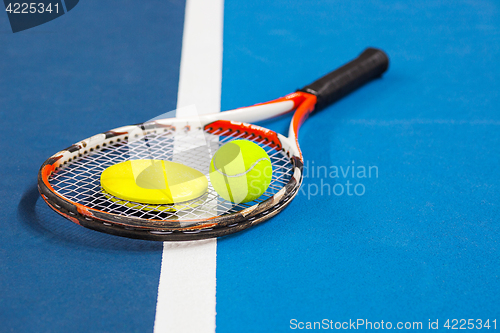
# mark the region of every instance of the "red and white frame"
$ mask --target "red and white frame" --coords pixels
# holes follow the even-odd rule
[[[88,228],[126,237],[155,240],[183,240],[216,237],[236,232],[267,220],[281,211],[295,196],[302,179],[303,158],[297,140],[298,130],[314,107],[316,100],[316,95],[303,92],[296,92],[273,101],[224,112],[183,119],[175,118],[161,119],[139,125],[147,128],[148,133],[160,132],[166,129],[173,131],[180,130],[185,131],[201,124],[207,133],[222,132],[239,132],[238,139],[258,140],[275,149],[284,151],[289,158],[294,171],[288,183],[276,194],[264,201],[237,212],[204,219],[183,221],[175,220],[150,220],[114,214],[82,205],[59,194],[52,186],[49,180],[50,176],[60,167],[94,151],[105,148],[117,142],[128,140],[131,132],[136,131],[138,125],[121,127],[83,140],[55,154],[45,161],[41,168],[38,176],[39,190],[44,201],[53,209],[73,222]],[[297,109],[291,123],[288,138],[275,132],[249,123],[264,120],[290,112]]]
[[[59,213],[76,223],[88,228],[126,237],[154,240],[190,240],[222,236],[242,230],[266,220],[283,210],[296,195],[302,180],[303,157],[298,142],[298,130],[313,110],[320,110],[372,80],[379,77],[387,70],[389,62],[387,55],[383,51],[373,48],[368,48],[352,61],[298,91],[269,102],[229,111],[188,118],[173,118],[156,120],[139,125],[121,127],[114,130],[99,134],[75,144],[51,157],[42,165],[38,177],[39,190],[46,203]],[[203,130],[208,133],[238,133],[238,137],[256,141],[284,154],[288,158],[291,174],[286,184],[266,199],[236,212],[192,220],[143,218],[112,213],[85,206],[69,199],[60,194],[51,186],[50,177],[57,169],[86,155],[95,150],[103,149],[119,141],[128,140],[132,131],[137,130],[138,126],[145,132],[154,134],[169,131],[187,132],[195,130]],[[288,138],[265,128],[250,124],[262,120],[272,118],[292,111],[296,110],[290,125]]]

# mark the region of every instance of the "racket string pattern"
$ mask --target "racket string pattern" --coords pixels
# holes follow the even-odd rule
[[[256,136],[252,141],[264,148],[270,157],[273,168],[273,177],[270,185],[264,194],[253,202],[236,204],[222,199],[210,185],[207,193],[201,197],[187,202],[174,205],[155,205],[132,202],[111,196],[102,190],[100,184],[100,175],[107,167],[126,160],[143,159],[165,160],[178,162],[196,169],[206,175],[209,181],[208,172],[211,158],[217,149],[225,143],[242,138],[248,134],[227,130],[220,130],[210,133],[199,130],[177,132],[171,129],[165,132],[144,134],[140,136],[101,147],[53,172],[49,178],[49,182],[58,194],[78,204],[94,209],[121,216],[152,220],[176,220],[184,226],[192,225],[191,220],[205,219],[238,212],[260,203],[272,197],[288,183],[292,174],[293,167],[288,156],[282,151],[278,151],[263,139]]]

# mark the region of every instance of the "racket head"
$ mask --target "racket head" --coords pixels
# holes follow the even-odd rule
[[[295,142],[273,131],[254,125],[237,121],[221,120],[213,121],[208,117],[199,119],[195,122],[175,118],[158,120],[138,125],[122,127],[83,140],[52,156],[43,163],[38,175],[38,186],[42,197],[49,206],[63,216],[80,225],[95,230],[126,237],[162,241],[191,240],[218,237],[239,231],[267,220],[284,209],[296,194],[302,178],[303,161],[294,146]],[[210,185],[205,195],[190,202],[178,203],[172,206],[143,204],[112,197],[103,191],[99,181],[101,172],[111,165],[130,159],[161,159],[179,162],[196,169],[207,175],[211,158],[220,145],[239,139],[246,139],[254,142],[266,150],[273,166],[273,177],[269,188],[260,198],[248,203],[233,204],[220,198]]]

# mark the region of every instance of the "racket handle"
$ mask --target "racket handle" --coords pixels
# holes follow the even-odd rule
[[[340,99],[373,79],[381,76],[387,69],[389,64],[389,60],[386,54],[381,50],[374,48],[367,48],[355,59],[303,88],[298,90],[304,92],[317,96],[317,102],[314,110],[320,110]]]

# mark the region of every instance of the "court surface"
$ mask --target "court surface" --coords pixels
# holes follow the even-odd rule
[[[306,330],[307,322],[347,323],[360,319],[374,323],[422,323],[424,331],[437,319],[443,332],[446,320],[472,320],[500,324],[499,208],[500,190],[500,4],[496,1],[263,1],[228,0],[216,3],[201,12],[208,31],[220,27],[221,36],[190,38],[191,52],[185,47],[185,1],[111,1],[83,0],[68,13],[48,23],[13,34],[6,15],[0,13],[0,146],[2,153],[0,161],[0,332],[281,332]],[[179,92],[181,72],[184,51],[218,65],[202,71],[208,91],[220,91],[207,105],[225,110],[269,100],[291,92],[355,57],[368,45],[384,49],[390,57],[390,68],[382,77],[309,118],[298,135],[308,169],[301,193],[283,212],[270,221],[241,233],[202,244],[169,244],[127,239],[87,230],[57,215],[39,197],[36,182],[37,170],[47,157],[79,140],[116,127],[143,122],[191,101],[194,92]],[[290,119],[286,116],[261,125],[286,134]],[[195,253],[202,269],[211,279],[197,278],[196,258],[189,259]],[[207,97],[200,97],[201,108]]]

